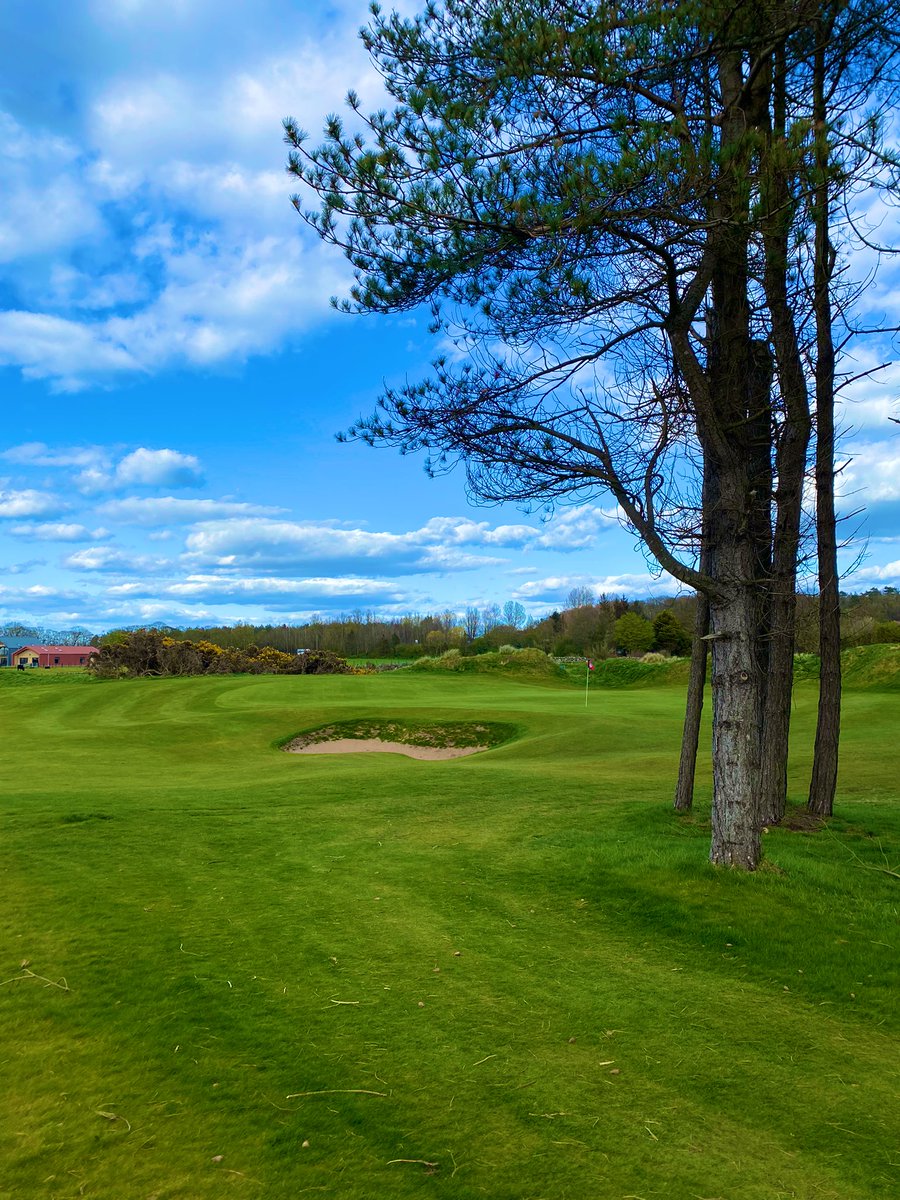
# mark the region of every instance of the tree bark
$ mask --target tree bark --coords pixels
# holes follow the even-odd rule
[[[759,360],[751,331],[749,295],[749,194],[745,186],[754,147],[746,129],[753,123],[759,97],[745,94],[741,54],[725,49],[717,59],[725,112],[721,123],[722,151],[731,151],[729,167],[720,178],[713,214],[719,223],[712,276],[708,371],[713,407],[706,422],[698,412],[698,431],[704,453],[704,482],[711,491],[703,526],[714,552],[712,575],[717,585],[710,593],[713,715],[713,788],[711,862],[754,871],[760,859],[760,782],[767,644],[764,636],[771,536],[769,491],[765,490],[765,477],[772,478],[767,442],[763,455],[761,437]]]
[[[760,837],[759,777],[761,764],[762,682],[758,658],[758,604],[752,588],[735,586],[729,598],[711,602],[713,710],[713,793],[711,862],[752,871],[758,866],[761,848]]]
[[[834,455],[835,451],[834,406],[835,359],[830,289],[835,257],[829,234],[829,159],[825,86],[825,32],[822,28],[814,62],[814,117],[816,133],[816,160],[814,297],[817,357],[815,371],[816,412],[816,510],[820,635],[820,684],[814,756],[807,810],[823,817],[832,815],[838,775],[841,694],[840,607],[834,484]]]
[[[772,825],[783,819],[787,797],[787,771],[794,665],[797,561],[800,541],[803,491],[811,427],[809,394],[796,325],[788,290],[790,232],[796,208],[787,180],[793,166],[786,148],[786,73],[784,47],[775,51],[773,78],[773,120],[767,139],[763,194],[767,212],[762,233],[765,257],[764,289],[772,325],[772,339],[784,416],[777,437],[775,460],[776,488],[771,570],[769,621],[770,646],[764,722],[763,763],[761,782],[763,823]]]
[[[690,811],[692,807],[696,765],[704,699],[709,644],[707,637],[710,628],[709,601],[705,594],[697,592],[697,606],[679,767],[674,804],[677,811]]]
[[[710,614],[709,597],[705,592],[697,591],[695,621],[678,776],[676,785],[674,806],[677,811],[690,811],[692,807],[699,739],[702,717],[709,651]],[[703,470],[700,540],[698,563],[701,573],[708,577],[712,576],[714,568],[712,547],[709,535],[709,515],[715,502],[709,464],[705,462]]]

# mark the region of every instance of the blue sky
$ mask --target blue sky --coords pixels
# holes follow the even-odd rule
[[[377,107],[380,85],[355,35],[368,14],[361,0],[259,0],[252,5],[234,0],[5,0],[0,15],[0,386],[4,400],[0,456],[0,621],[35,620],[49,626],[300,620],[362,609],[395,615],[520,600],[536,616],[560,604],[576,585],[633,596],[676,591],[671,580],[654,578],[606,496],[547,516],[468,504],[461,475],[429,481],[417,459],[333,441],[335,433],[372,408],[382,382],[420,377],[436,349],[424,318],[357,318],[334,314],[327,301],[349,282],[348,268],[338,254],[318,244],[291,209],[280,123],[288,113],[314,132],[351,87]],[[847,524],[846,563],[863,558],[847,587],[900,585],[900,439],[895,425],[900,369],[893,367],[853,388],[844,411],[844,510],[867,509]],[[887,266],[864,294],[863,312],[871,321],[900,311],[900,267]],[[893,356],[890,348],[872,343],[856,353],[859,371]],[[896,214],[877,207],[868,214],[883,236],[898,226]]]

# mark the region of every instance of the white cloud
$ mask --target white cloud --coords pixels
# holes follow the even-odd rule
[[[0,575],[14,575],[27,574],[35,568],[44,566],[46,561],[38,559],[34,559],[16,563],[0,566]]]
[[[523,601],[541,601],[547,603],[562,603],[573,588],[589,587],[596,595],[626,596],[671,595],[680,590],[680,585],[670,576],[664,573],[659,579],[646,574],[627,574],[596,576],[583,574],[547,577],[526,582],[514,590],[512,598]]]
[[[19,367],[26,378],[51,380],[57,391],[80,391],[90,378],[108,377],[123,373],[134,373],[143,370],[142,364],[126,346],[103,325],[95,326],[45,313],[12,310],[0,313],[0,365]]]
[[[490,531],[471,522],[456,540],[451,536],[449,545],[438,543],[448,518],[437,518],[420,529],[400,534],[339,528],[330,523],[281,521],[252,519],[204,522],[196,527],[187,538],[187,561],[220,568],[276,570],[291,566],[306,571],[319,564],[350,570],[360,562],[377,562],[382,571],[397,573],[464,570],[501,563],[502,559],[480,557],[459,550],[459,544],[488,540]]]
[[[117,378],[179,367],[219,367],[275,350],[329,316],[327,296],[343,290],[348,276],[340,258],[319,245],[307,246],[299,239],[268,237],[236,244],[207,237],[183,236],[177,249],[166,253],[159,262],[162,285],[151,302],[130,313],[88,320],[76,312],[65,317],[34,311],[17,310],[0,313],[0,365],[18,366],[26,378],[47,380],[58,391],[78,391],[92,383],[112,384]]]
[[[199,458],[191,454],[183,454],[178,450],[149,450],[141,446],[121,459],[114,468],[90,467],[77,476],[76,482],[83,492],[109,492],[121,487],[197,487],[204,482]]]
[[[89,492],[142,486],[159,488],[196,487],[204,482],[200,461],[196,456],[168,448],[156,449],[140,447],[115,460],[122,450],[99,446],[53,448],[42,442],[31,442],[14,446],[0,453],[0,457],[23,466],[45,466],[57,468],[81,467],[75,483],[84,491]]]
[[[848,373],[856,375],[872,372],[849,386],[838,399],[837,416],[839,426],[847,428],[851,434],[884,432],[890,429],[889,418],[900,416],[900,362],[889,360],[895,352],[889,347],[885,347],[873,340],[854,346],[852,360],[843,365]],[[896,311],[900,298],[900,292],[893,297],[891,311]]]
[[[39,599],[51,596],[57,596],[63,594],[53,588],[42,585],[34,585],[13,589],[0,585],[0,601],[7,603],[30,599]]]
[[[543,549],[570,551],[588,548],[594,545],[600,533],[605,532],[619,525],[616,511],[592,505],[582,505],[560,510],[543,526],[543,531],[536,544]]]
[[[91,466],[105,459],[105,451],[99,447],[75,447],[54,449],[41,442],[31,442],[14,446],[0,453],[0,457],[16,464],[61,467],[77,466],[82,467]]]
[[[131,497],[109,501],[98,506],[97,512],[105,518],[119,523],[151,527],[158,526],[185,525],[225,518],[256,517],[270,516],[284,511],[277,507],[234,501],[207,499],[188,499],[168,496],[164,497]]]
[[[53,494],[33,489],[0,490],[0,519],[15,518],[19,519],[54,515],[64,510],[66,506],[62,500]]]
[[[89,138],[102,159],[146,176],[150,187],[159,186],[160,173],[187,165],[215,167],[226,173],[237,165],[254,170],[281,170],[284,154],[278,135],[282,119],[291,112],[302,126],[320,129],[326,113],[343,108],[347,90],[354,87],[374,108],[384,100],[383,85],[354,35],[357,20],[348,29],[332,19],[315,41],[300,36],[282,47],[278,54],[246,52],[227,69],[210,72],[195,62],[189,71],[144,66],[140,72],[129,70],[104,82],[89,109]],[[201,205],[214,189],[206,189],[207,197],[196,197]],[[365,17],[363,5],[356,15]]]
[[[158,487],[194,487],[204,483],[199,460],[195,456],[168,449],[152,450],[142,447],[126,455],[117,465],[108,486],[117,487],[143,486]]]
[[[112,547],[98,547],[85,547],[68,555],[63,561],[63,566],[74,570],[88,572],[147,573],[172,569],[173,565],[170,560],[141,555],[134,555]]]
[[[289,112],[314,131],[321,129],[326,113],[343,108],[347,88],[358,90],[372,109],[385,102],[383,83],[355,34],[367,17],[363,0],[334,0],[326,7],[300,5],[286,22],[281,0],[262,0],[251,8],[202,0],[162,0],[157,4],[120,0],[96,6],[101,16],[88,16],[84,6],[69,6],[41,35],[45,55],[80,99],[64,121],[29,128],[0,113],[0,164],[4,169],[4,213],[0,215],[0,257],[14,266],[16,309],[0,315],[0,362],[64,392],[172,368],[227,366],[283,348],[330,316],[328,296],[346,289],[350,268],[300,222],[290,203],[280,122]],[[27,86],[24,69],[9,89]]]
[[[167,588],[166,594],[177,597],[240,598],[258,603],[286,597],[320,597],[332,600],[358,600],[362,597],[383,600],[402,599],[402,593],[392,581],[353,576],[302,578],[298,579],[265,577],[232,579],[216,575],[197,574]]]
[[[476,570],[480,568],[503,565],[508,559],[466,553],[454,547],[437,546],[424,548],[418,562],[418,569],[424,572],[444,572]]]
[[[880,566],[874,566],[864,567],[854,571],[850,579],[854,586],[865,584],[869,586],[895,586],[900,584],[900,559]]]
[[[407,573],[416,572],[468,570],[504,564],[505,559],[470,553],[475,547],[570,551],[594,544],[599,532],[609,527],[614,518],[599,508],[585,506],[569,511],[538,528],[523,524],[491,527],[488,522],[456,517],[434,517],[417,529],[402,533],[375,532],[358,528],[337,528],[330,523],[255,519],[203,522],[187,538],[188,559],[203,565],[225,568],[276,569],[290,564],[306,568],[315,563],[338,563],[350,566],[355,560],[378,561],[384,570]]]
[[[141,277],[137,270],[109,270],[84,272],[65,262],[55,262],[50,267],[48,284],[44,290],[36,293],[37,299],[52,307],[100,313],[122,307],[136,306],[149,300],[152,295],[152,289],[148,280]]]
[[[202,564],[221,567],[270,568],[292,564],[308,566],[313,561],[349,562],[360,559],[379,560],[391,559],[392,568],[397,570],[403,561],[408,565],[420,558],[421,542],[411,542],[410,535],[373,533],[358,529],[339,529],[330,524],[308,523],[247,518],[228,521],[210,521],[199,525],[187,538],[188,557]]]
[[[849,463],[837,477],[836,490],[838,497],[856,502],[873,503],[900,499],[900,439],[848,446],[846,452]]]
[[[102,528],[90,530],[82,524],[57,522],[55,523],[30,523],[12,526],[9,531],[12,535],[30,540],[71,542],[87,540],[101,540],[109,536],[109,532]]]
[[[0,169],[3,173],[4,191],[0,220],[0,264],[64,251],[80,239],[102,236],[104,224],[97,201],[81,177],[80,148],[70,141],[43,130],[37,133],[27,130],[7,113],[0,111]]]

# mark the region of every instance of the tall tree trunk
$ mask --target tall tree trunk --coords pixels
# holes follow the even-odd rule
[[[705,415],[698,410],[698,432],[704,454],[704,479],[714,496],[704,515],[704,531],[715,549],[710,594],[713,715],[713,803],[710,859],[714,863],[754,871],[760,858],[759,782],[766,680],[764,636],[770,539],[769,494],[758,488],[762,459],[758,410],[759,394],[749,299],[749,191],[745,183],[751,170],[756,137],[747,135],[759,106],[755,88],[746,96],[741,52],[728,48],[716,57],[724,114],[720,124],[723,159],[728,165],[720,176],[712,209],[714,258],[710,280],[711,306],[708,316],[708,371],[710,408]]]
[[[834,462],[835,446],[834,413],[835,354],[833,341],[830,287],[836,259],[829,235],[829,164],[825,64],[826,33],[822,27],[814,61],[814,116],[816,135],[816,158],[814,299],[816,334],[816,457],[815,466],[820,635],[820,686],[814,756],[808,803],[809,811],[821,816],[832,815],[837,782],[840,726],[841,682],[840,642],[840,608],[834,485]]]
[[[796,206],[787,183],[792,164],[786,144],[785,60],[783,47],[775,52],[773,79],[773,120],[767,141],[763,194],[767,212],[763,236],[765,258],[764,289],[772,324],[772,340],[784,413],[777,439],[775,470],[777,481],[772,549],[769,619],[770,648],[764,722],[763,763],[761,781],[762,820],[767,824],[777,823],[784,816],[787,794],[787,774],[795,644],[796,580],[804,483],[811,426],[808,388],[788,288],[789,238]]]

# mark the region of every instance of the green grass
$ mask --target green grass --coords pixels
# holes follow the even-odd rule
[[[766,869],[748,877],[708,867],[708,769],[701,770],[698,813],[679,820],[669,809],[684,697],[679,686],[594,690],[587,708],[577,689],[486,675],[407,671],[356,677],[224,677],[96,682],[74,672],[0,673],[0,707],[6,751],[0,770],[3,862],[0,920],[0,1197],[157,1199],[231,1196],[555,1200],[682,1198],[844,1200],[892,1195],[897,1181],[897,926],[900,848],[900,700],[895,693],[847,689],[841,794],[835,821],[817,835],[774,830],[766,836]],[[500,723],[517,728],[517,739],[471,758],[426,763],[396,756],[296,757],[277,745],[302,728],[361,721]],[[797,688],[791,798],[802,800],[815,712],[814,687]]]

